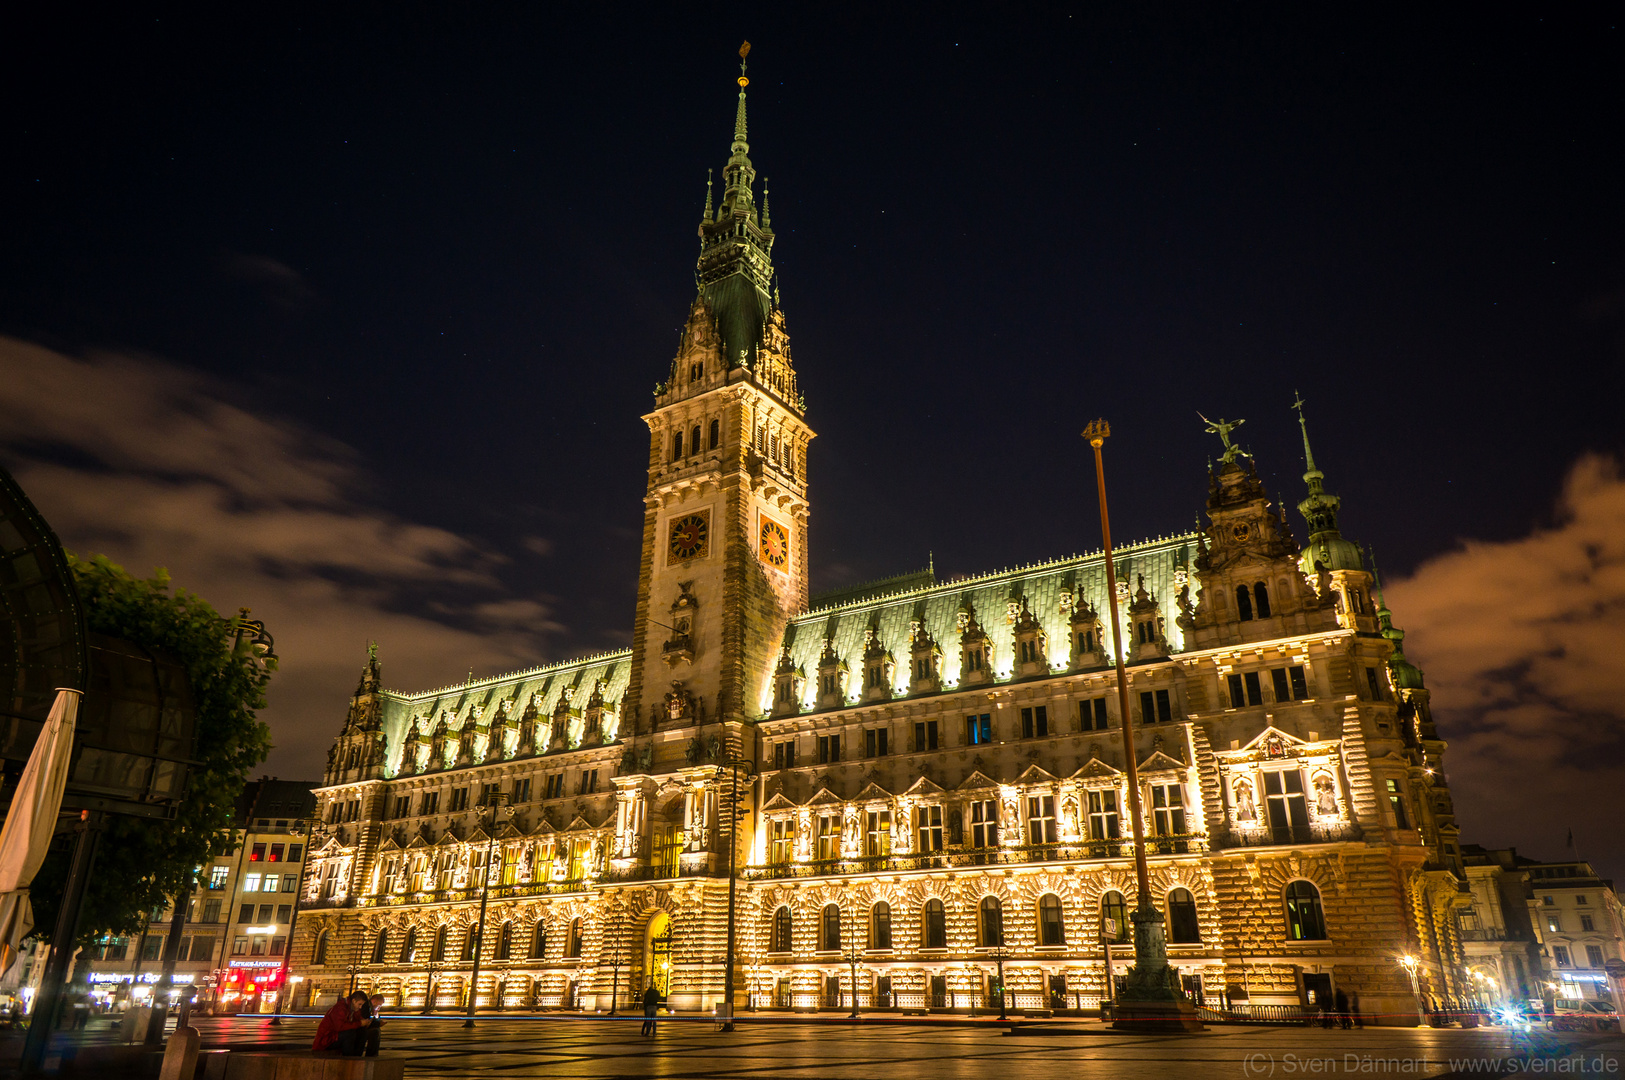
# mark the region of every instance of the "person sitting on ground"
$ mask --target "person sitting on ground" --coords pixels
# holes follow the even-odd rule
[[[345,1056],[361,1056],[364,1048],[364,1030],[371,1020],[362,1016],[362,1009],[368,1005],[367,994],[357,991],[346,998],[340,999],[324,1016],[318,1027],[312,1049],[317,1052],[333,1051]]]

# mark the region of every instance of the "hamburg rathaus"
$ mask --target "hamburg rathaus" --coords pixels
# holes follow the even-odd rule
[[[376,652],[368,658],[326,772],[292,963],[304,980],[296,1004],[324,1006],[353,983],[407,1010],[623,1008],[652,984],[678,1009],[709,1009],[725,998],[732,875],[736,1009],[997,1009],[1096,1009],[1133,960],[1128,913],[1138,906],[1127,775],[1132,754],[1144,811],[1151,902],[1164,918],[1168,958],[1189,998],[1314,1006],[1344,989],[1369,1013],[1415,1015],[1411,984],[1396,955],[1426,956],[1423,992],[1457,995],[1460,844],[1422,673],[1408,661],[1362,548],[1339,533],[1339,500],[1314,462],[1304,418],[1303,542],[1246,454],[1229,444],[1206,476],[1206,526],[1114,551],[1120,625],[1113,635],[1103,555],[1072,557],[941,583],[930,570],[827,596],[810,595],[811,439],[774,278],[772,220],[747,147],[746,77],[740,75],[730,155],[699,222],[698,282],[678,348],[647,412],[648,464],[632,648],[434,690],[385,690]],[[1122,641],[1134,744],[1123,741],[1113,646]]]

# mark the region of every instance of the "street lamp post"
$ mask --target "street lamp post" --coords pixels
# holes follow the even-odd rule
[[[756,774],[755,764],[741,756],[733,756],[721,763],[721,767],[730,770],[732,779],[729,800],[729,812],[727,940],[726,944],[723,1030],[732,1032],[734,1013],[734,972],[735,966],[737,861],[736,854],[740,797],[739,792],[739,773],[743,769],[748,777]]]
[[[473,967],[469,988],[467,1014],[462,1026],[466,1029],[474,1028],[477,997],[477,989],[486,923],[488,899],[497,816],[501,810],[512,812],[508,805],[509,795],[499,790],[485,793],[477,812],[478,818],[487,826],[487,846],[483,868],[479,916],[474,932],[475,936],[472,952]]]
[[[1415,1005],[1419,1023],[1421,1019],[1421,1006],[1418,970],[1420,962],[1416,955],[1406,954],[1399,958],[1399,962],[1408,973],[1413,992],[1413,1004]]]
[[[1115,1014],[1114,1027],[1142,1031],[1205,1031],[1179,986],[1178,975],[1167,962],[1164,923],[1151,898],[1141,798],[1120,623],[1115,564],[1110,535],[1102,447],[1111,430],[1103,418],[1090,423],[1082,434],[1094,451],[1108,598],[1134,847],[1138,904],[1130,919],[1134,927],[1135,963],[1128,976]]]
[[[289,994],[289,970],[294,943],[299,908],[305,889],[305,869],[309,864],[312,838],[318,823],[313,813],[302,821],[305,827],[297,889],[291,906],[288,935],[283,954],[273,1018],[270,1023],[274,1026],[281,1026],[284,1003]]]
[[[860,1018],[858,994],[858,985],[856,980],[857,966],[862,957],[855,925],[855,918],[849,917],[848,922],[851,932],[843,936],[845,946],[843,958],[848,962],[850,974],[851,1011],[848,1018],[855,1020]]]

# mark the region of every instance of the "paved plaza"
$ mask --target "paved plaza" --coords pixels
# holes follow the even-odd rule
[[[1300,1027],[1215,1027],[1203,1035],[1137,1036],[1114,1033],[1099,1023],[1044,1024],[1040,1030],[1067,1034],[1006,1034],[1006,1026],[991,1022],[846,1023],[812,1018],[742,1021],[733,1033],[718,1032],[708,1020],[663,1018],[654,1038],[639,1036],[641,1018],[515,1017],[482,1020],[469,1032],[454,1018],[393,1017],[387,1029],[385,1052],[408,1057],[408,1078],[585,1077],[865,1080],[1046,1077],[1085,1078],[1224,1078],[1323,1076],[1473,1076],[1504,1075],[1618,1077],[1625,1057],[1625,1040],[1616,1035],[1520,1033],[1494,1027],[1474,1030],[1369,1028],[1344,1032]],[[198,1022],[205,1048],[308,1049],[316,1020],[296,1017],[275,1028],[263,1017],[203,1019]],[[87,1036],[94,1042],[112,1041],[103,1020]],[[15,1062],[15,1041],[7,1041],[8,1061]]]

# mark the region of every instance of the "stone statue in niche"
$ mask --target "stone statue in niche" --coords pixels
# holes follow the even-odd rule
[[[1316,793],[1316,814],[1325,817],[1337,817],[1338,811],[1335,784],[1331,776],[1325,773],[1318,773],[1314,778],[1313,782]]]
[[[682,680],[672,681],[672,690],[665,695],[665,703],[668,720],[675,724],[692,715],[693,707],[693,697],[685,690]]]
[[[1234,784],[1236,815],[1237,822],[1255,823],[1258,817],[1251,783],[1245,779],[1237,779]]]

